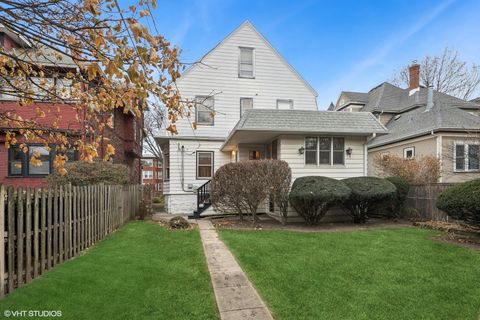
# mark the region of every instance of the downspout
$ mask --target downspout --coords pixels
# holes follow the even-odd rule
[[[182,190],[185,192],[192,193],[195,191],[191,190],[186,190],[184,184],[184,158],[185,148],[183,144],[180,149],[181,155],[181,182]]]

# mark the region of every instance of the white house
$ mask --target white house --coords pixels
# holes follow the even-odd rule
[[[287,161],[291,167],[294,178],[307,175],[321,175],[339,179],[349,177],[366,175],[366,141],[374,134],[387,133],[385,128],[370,112],[348,113],[318,111],[316,101],[317,93],[247,20],[204,56],[199,63],[187,70],[176,83],[183,98],[199,101],[191,117],[180,119],[177,124],[178,134],[161,136],[156,138],[164,153],[164,194],[166,198],[166,210],[170,213],[191,213],[203,204],[210,180],[216,169],[229,162],[245,160],[273,158]],[[193,123],[198,127],[194,130]],[[216,116],[211,116],[213,110]]]

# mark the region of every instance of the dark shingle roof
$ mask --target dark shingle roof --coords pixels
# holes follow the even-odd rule
[[[420,87],[419,90],[411,95],[409,89],[403,89],[386,82],[385,82],[372,89],[367,93],[343,91],[341,94],[347,98],[347,102],[362,102],[364,106],[361,111],[374,112],[387,112],[398,113],[406,111],[411,108],[426,105],[427,99],[427,88]],[[462,108],[476,108],[480,107],[479,102],[463,100],[434,90],[434,99],[438,100],[441,103]]]
[[[426,111],[426,107],[419,107],[395,116],[386,126],[389,131],[389,134],[377,137],[369,142],[368,147],[375,147],[403,140],[435,131],[450,131],[448,130],[476,131],[480,130],[480,117],[472,114],[457,107],[446,103],[441,99],[434,99],[434,106],[430,111]]]
[[[342,91],[341,95],[343,95],[347,98],[349,102],[358,102],[365,103],[369,101],[369,95],[368,93],[358,92]]]

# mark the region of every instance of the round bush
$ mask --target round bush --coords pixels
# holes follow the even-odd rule
[[[476,179],[471,181],[459,184],[449,188],[442,192],[439,196],[436,204],[437,208],[446,212],[450,216],[455,219],[462,220],[471,225],[476,227],[480,227],[480,179]]]
[[[365,223],[368,218],[368,213],[377,202],[388,200],[393,200],[396,193],[396,188],[394,184],[385,179],[374,177],[355,177],[353,178],[344,179],[343,182],[350,188],[351,192],[350,196],[345,203],[345,206],[353,217],[355,223]]]
[[[350,192],[349,188],[341,181],[326,177],[318,176],[309,176],[298,178],[294,181],[289,197],[290,203],[295,209],[305,220],[307,224],[317,224],[320,220],[327,212],[331,207],[348,199]]]
[[[188,229],[190,226],[189,222],[187,220],[180,216],[176,216],[178,217],[173,217],[173,218],[169,220],[168,224],[171,229]]]

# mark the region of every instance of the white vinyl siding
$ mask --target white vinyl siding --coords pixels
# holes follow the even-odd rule
[[[352,155],[344,157],[344,165],[313,165],[305,164],[305,154],[299,154],[298,149],[305,144],[305,136],[299,135],[284,135],[279,138],[279,159],[287,161],[292,169],[292,175],[293,179],[303,176],[313,175],[316,176],[325,176],[337,179],[359,176],[365,176],[365,171],[364,164],[365,150],[364,146],[366,139],[362,137],[353,137],[345,136],[344,148],[352,148]]]
[[[215,111],[214,126],[201,125],[194,131],[190,123],[194,121],[194,113],[192,109],[192,119],[182,118],[177,121],[178,136],[217,137],[226,138],[240,118],[239,105],[240,98],[247,97],[254,97],[254,109],[276,109],[277,99],[290,99],[294,101],[294,108],[301,110],[317,110],[316,97],[309,87],[301,80],[297,76],[290,68],[254,30],[248,24],[233,33],[230,37],[212,51],[203,59],[201,64],[197,64],[183,74],[177,81],[177,85],[182,95],[182,99],[192,101],[197,95],[206,96],[215,95]],[[255,79],[238,78],[239,47],[254,47]]]
[[[184,188],[189,191],[188,186],[192,185],[194,189],[205,183],[205,178],[197,179],[197,152],[216,150],[213,153],[213,173],[221,166],[227,163],[231,162],[231,153],[218,151],[223,143],[222,141],[190,140],[170,140],[169,144],[165,145],[162,149],[164,153],[168,153],[168,159],[170,164],[169,169],[169,180],[164,174],[164,194],[181,194],[186,193],[182,188],[182,157],[181,146],[184,146],[183,163],[183,168]],[[165,156],[165,168],[167,165],[167,159]]]

